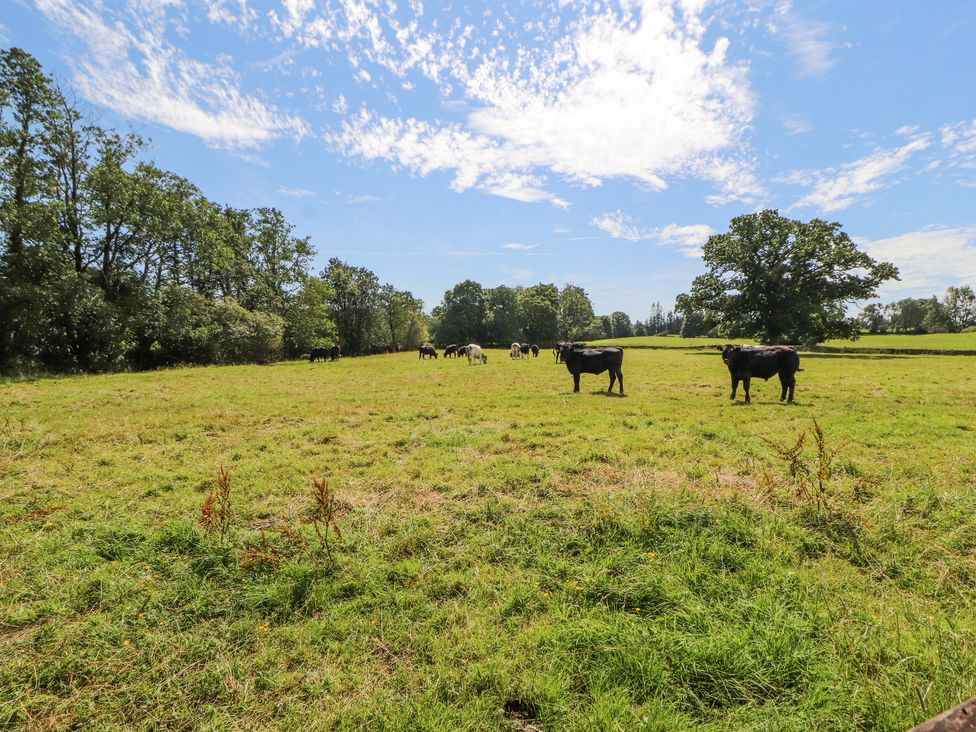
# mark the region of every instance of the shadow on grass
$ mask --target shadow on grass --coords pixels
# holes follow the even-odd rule
[[[605,390],[590,391],[591,395],[602,395],[607,397],[622,398],[626,398],[627,394],[622,394],[618,392],[608,392]]]
[[[887,360],[912,358],[912,355],[892,354],[824,353],[818,353],[802,351],[800,353],[801,362],[807,359],[838,359],[877,360]],[[721,354],[717,352],[701,351],[696,351],[685,354],[698,357],[705,356],[715,358],[721,361]]]

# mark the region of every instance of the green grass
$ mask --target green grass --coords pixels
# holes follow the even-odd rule
[[[301,362],[0,384],[0,726],[44,728],[369,729],[518,729],[521,715],[544,729],[901,730],[970,696],[976,686],[976,450],[976,377],[970,357],[803,356],[795,407],[778,405],[778,382],[755,382],[751,407],[728,402],[727,373],[715,352],[635,350],[625,356],[626,399],[604,397],[605,377],[584,376],[582,394],[550,356],[517,363],[494,351],[486,367],[399,354],[319,364]],[[288,549],[267,527],[274,519],[297,522],[309,508],[312,476],[328,478],[339,499],[341,536],[330,564],[308,525],[300,525],[312,548],[274,565],[242,561],[241,551]],[[799,495],[765,438],[790,443],[817,418],[837,454],[825,509]],[[234,514],[229,548],[199,528],[198,514],[221,464],[232,474]]]
[[[976,333],[947,333],[941,334],[904,335],[897,334],[885,335],[865,335],[855,341],[845,340],[833,340],[820,344],[831,348],[854,349],[913,349],[937,351],[941,350],[956,351],[976,351]],[[678,336],[642,336],[628,338],[599,340],[590,342],[594,345],[647,346],[675,348],[706,347],[728,343],[730,339],[718,338],[682,338]],[[735,343],[757,343],[749,340],[734,340]]]

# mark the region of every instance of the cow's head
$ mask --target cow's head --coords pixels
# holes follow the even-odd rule
[[[726,365],[730,365],[735,354],[741,350],[741,346],[738,346],[730,344],[726,344],[722,346],[716,346],[716,348],[722,352],[723,361]]]

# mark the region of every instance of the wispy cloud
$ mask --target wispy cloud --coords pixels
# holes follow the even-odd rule
[[[369,194],[355,194],[353,195],[349,195],[344,201],[344,203],[352,205],[379,201],[382,199],[377,196]]]
[[[291,197],[310,197],[316,195],[314,191],[301,188],[285,187],[281,187],[277,190],[280,194]]]
[[[926,296],[940,292],[949,285],[976,285],[976,225],[951,227],[933,227],[876,240],[860,238],[859,242],[872,257],[894,263],[900,270],[901,281],[889,283],[883,286],[881,295],[885,297],[904,296]]]
[[[808,207],[828,212],[841,210],[863,200],[870,194],[893,184],[893,176],[903,170],[913,155],[930,147],[933,143],[931,134],[915,134],[904,146],[888,149],[879,149],[868,155],[850,163],[838,167],[815,171],[800,171],[782,177],[781,182],[808,186],[812,189],[793,205],[798,208]]]
[[[671,224],[657,228],[643,226],[632,217],[619,210],[592,219],[591,223],[612,237],[635,242],[642,241],[653,241],[659,244],[678,248],[685,255],[691,257],[700,257],[702,244],[716,231],[711,227],[704,224],[683,225]]]
[[[795,58],[799,66],[799,77],[823,76],[837,63],[833,53],[838,48],[838,44],[825,39],[832,30],[829,24],[812,19],[798,12],[793,6],[792,0],[782,0],[777,6],[774,16],[769,25],[770,29],[783,34],[788,52]]]
[[[527,251],[538,248],[540,244],[528,244],[516,242],[510,242],[502,245],[502,248],[517,251]]]
[[[190,58],[167,39],[168,15],[175,3],[151,3],[129,0],[110,10],[96,0],[35,0],[39,10],[63,32],[75,38],[80,49],[67,58],[74,69],[73,85],[88,100],[114,110],[124,116],[158,124],[199,137],[210,146],[230,148],[255,148],[281,137],[299,138],[310,133],[309,127],[299,116],[286,113],[241,90],[242,84],[229,62],[207,63]],[[218,19],[226,9],[221,2],[211,7]]]

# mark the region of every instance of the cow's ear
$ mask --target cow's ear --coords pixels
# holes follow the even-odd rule
[[[733,350],[736,351],[741,351],[742,346],[734,346]]]

